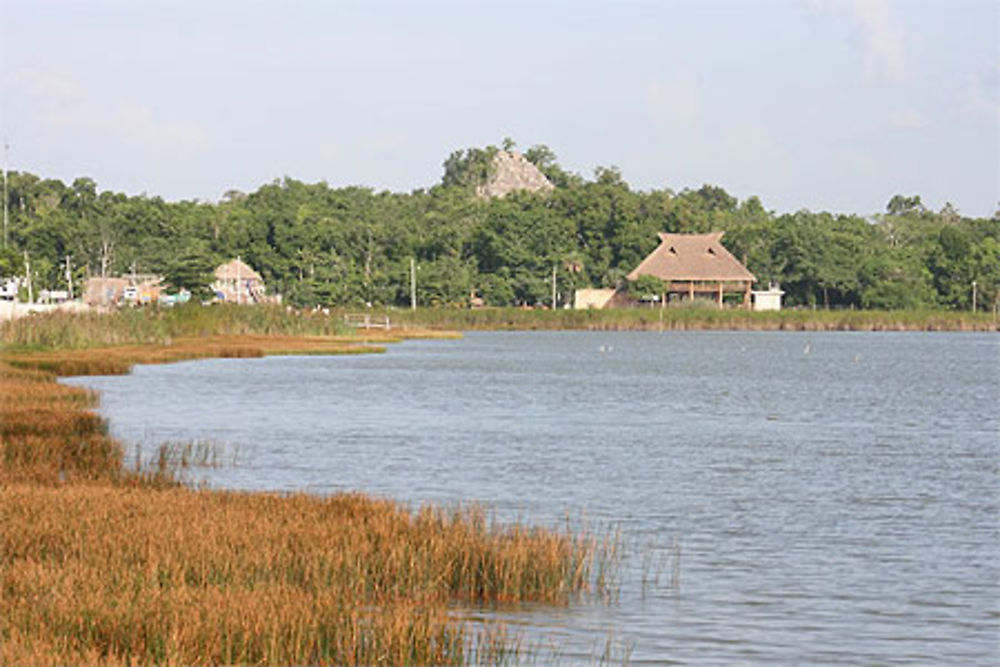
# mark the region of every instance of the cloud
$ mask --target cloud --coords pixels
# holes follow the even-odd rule
[[[1000,121],[1000,66],[993,65],[976,75],[971,76],[965,81],[961,111],[968,116],[983,116],[994,122]]]
[[[891,111],[888,117],[888,122],[891,127],[901,129],[921,129],[926,128],[929,124],[929,120],[923,112],[913,108],[907,108]]]
[[[902,26],[893,15],[890,0],[807,0],[807,6],[816,11],[823,12],[830,11],[847,15],[857,29],[862,51],[864,81],[868,83],[897,83],[904,79],[907,73],[907,65],[905,43],[905,33]]]
[[[902,27],[892,19],[888,0],[855,0],[852,4],[852,14],[862,31],[865,49],[865,77],[867,81],[898,81],[905,73],[905,63]]]
[[[84,89],[82,85],[71,77],[60,73],[32,68],[23,68],[14,72],[7,81],[3,89],[19,90],[37,100],[50,103],[55,103],[81,100],[84,96]]]

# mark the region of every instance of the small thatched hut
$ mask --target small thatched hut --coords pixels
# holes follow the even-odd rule
[[[220,266],[214,270],[215,281],[211,286],[217,300],[237,304],[255,304],[277,300],[266,295],[266,287],[260,274],[238,257]]]

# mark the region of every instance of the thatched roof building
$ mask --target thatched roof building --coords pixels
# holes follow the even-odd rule
[[[757,279],[720,243],[724,232],[705,234],[681,234],[659,233],[660,245],[648,256],[627,276],[629,280],[634,280],[643,275],[651,275],[666,281],[748,281],[752,282]]]
[[[214,272],[215,280],[211,287],[218,301],[241,304],[252,304],[268,302],[280,302],[279,297],[266,295],[266,289],[263,279],[260,274],[238,257],[217,267]]]
[[[664,302],[667,296],[672,295],[694,299],[696,294],[713,296],[721,307],[724,292],[738,292],[743,294],[745,305],[749,305],[751,284],[756,280],[755,276],[720,243],[724,232],[705,234],[681,234],[659,233],[660,245],[626,277],[633,282],[641,276],[652,276],[664,281]]]
[[[263,282],[261,275],[238,257],[226,263],[219,266],[215,269],[214,274],[217,280],[249,280]]]

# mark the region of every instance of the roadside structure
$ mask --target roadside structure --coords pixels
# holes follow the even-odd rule
[[[652,276],[662,281],[663,291],[660,297],[661,306],[670,301],[692,301],[697,298],[714,300],[722,308],[725,293],[741,293],[743,306],[750,308],[751,286],[756,277],[720,243],[724,232],[706,234],[681,234],[659,233],[660,245],[637,266],[627,277],[631,282],[642,276]]]
[[[280,297],[276,295],[272,296],[267,295],[264,281],[260,274],[238,257],[217,267],[214,272],[215,280],[211,286],[217,301],[246,305],[265,303],[280,303]]]
[[[86,280],[83,298],[84,303],[92,306],[137,305],[155,303],[163,292],[162,277],[154,274],[133,274],[115,277],[91,277]]]

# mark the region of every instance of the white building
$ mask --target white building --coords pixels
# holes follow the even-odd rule
[[[785,292],[781,290],[779,285],[775,283],[770,283],[768,290],[755,290],[751,292],[753,301],[753,310],[758,311],[780,311],[782,306],[782,297]]]

